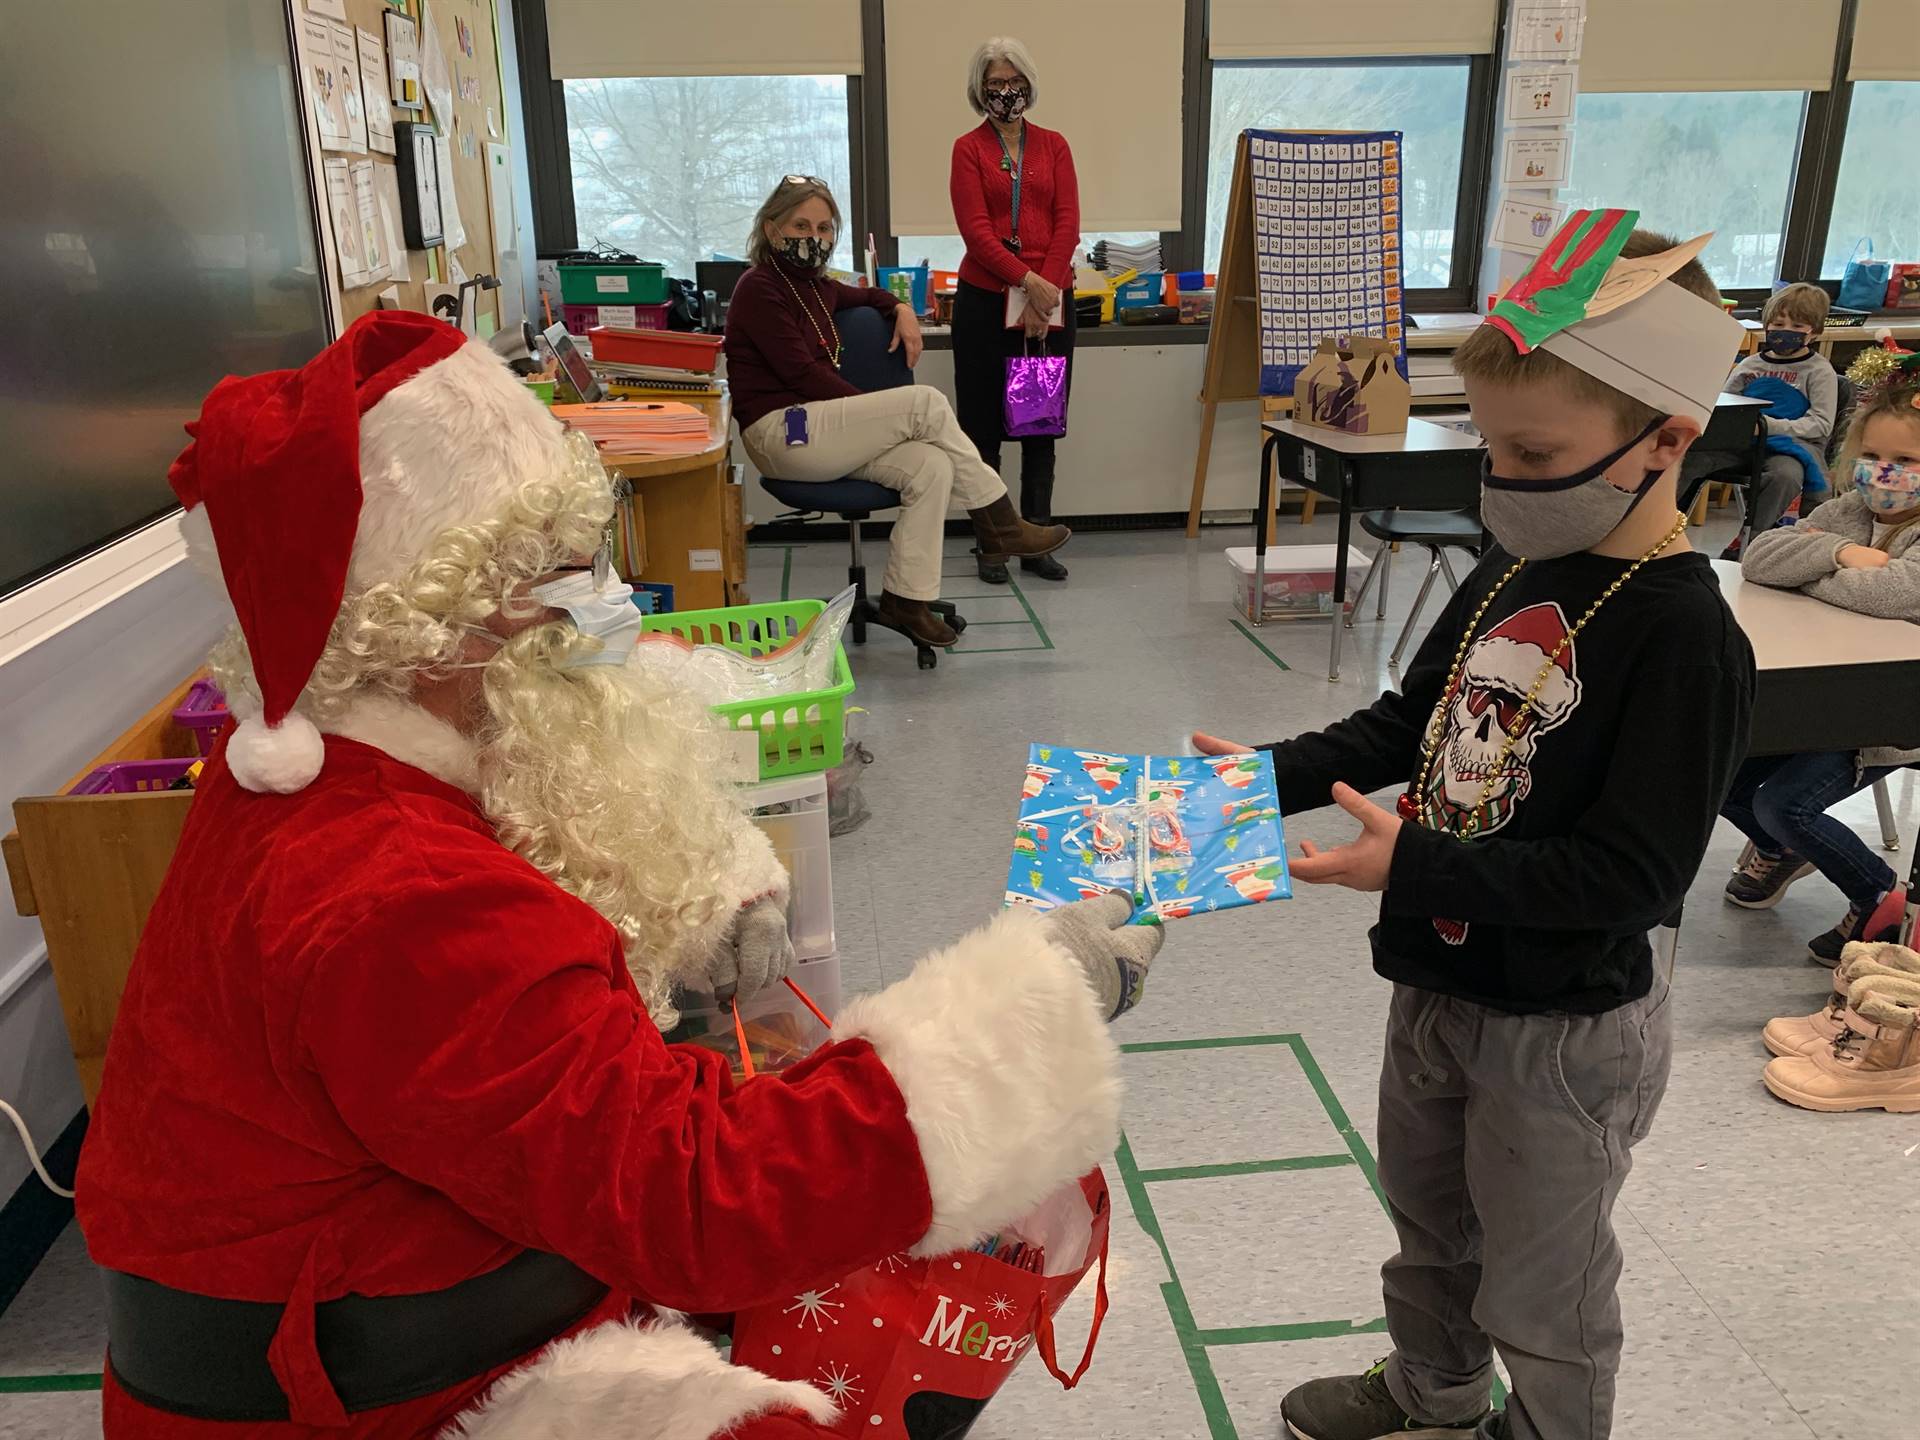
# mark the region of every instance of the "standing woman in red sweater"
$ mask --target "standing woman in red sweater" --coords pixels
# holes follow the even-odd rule
[[[746,453],[764,476],[815,483],[855,476],[899,491],[901,508],[892,533],[877,621],[927,646],[952,646],[958,635],[927,603],[939,596],[942,540],[950,500],[966,508],[981,551],[1035,557],[1047,555],[1071,537],[1066,527],[1030,525],[1020,519],[997,472],[981,460],[940,390],[918,384],[864,393],[840,373],[841,345],[836,315],[852,307],[872,307],[891,318],[894,334],[888,350],[904,347],[909,368],[921,354],[920,330],[912,312],[883,289],[847,287],[825,274],[840,227],[840,210],[825,182],[806,175],[787,175],[762,204],[747,242],[751,268],[735,287],[728,312],[725,346],[734,413]]]
[[[1079,197],[1071,151],[1062,135],[1027,123],[1024,117],[1038,95],[1034,64],[1024,45],[1010,37],[994,37],[977,50],[968,73],[968,103],[986,120],[954,142],[950,186],[953,208],[965,246],[954,309],[953,345],[957,418],[987,464],[998,470],[1004,439],[1005,358],[1028,351],[1069,357],[1069,385],[1074,338],[1073,253],[1079,241]],[[1051,523],[1056,441],[1051,437],[1021,438],[1021,516],[1035,523]],[[1022,558],[1022,569],[1048,580],[1065,581],[1068,571],[1052,555]],[[979,577],[991,583],[1006,583],[1005,556],[980,552]],[[1006,326],[1009,291],[1024,291],[1025,325]],[[1048,317],[1060,305],[1061,324],[1050,327]]]

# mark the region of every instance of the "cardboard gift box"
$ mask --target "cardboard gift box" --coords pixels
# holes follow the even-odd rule
[[[1354,434],[1402,433],[1406,430],[1410,407],[1410,387],[1396,364],[1397,345],[1392,341],[1363,336],[1349,337],[1344,348],[1334,336],[1323,337],[1315,354],[1295,380],[1295,421]]]

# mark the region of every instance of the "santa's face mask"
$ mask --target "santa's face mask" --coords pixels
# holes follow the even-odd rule
[[[632,653],[644,628],[640,612],[631,600],[633,586],[613,578],[603,579],[596,570],[575,572],[530,588],[530,595],[541,604],[566,611],[578,631],[602,642],[597,650],[580,649],[566,658],[564,669],[593,665],[624,665]]]
[[[1489,454],[1483,458],[1482,521],[1503,549],[1520,560],[1545,560],[1591,549],[1615,529],[1650,490],[1663,471],[1647,470],[1636,490],[1624,491],[1607,479],[1607,472],[1666,422],[1660,416],[1624,444],[1584,468],[1563,477],[1542,480],[1494,475]]]

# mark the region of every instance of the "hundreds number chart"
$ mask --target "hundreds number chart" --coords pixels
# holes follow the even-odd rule
[[[1247,131],[1254,217],[1260,324],[1260,393],[1290,396],[1297,376],[1324,337],[1372,336],[1393,342],[1400,373],[1405,374],[1401,225],[1402,133],[1397,131],[1316,133]]]

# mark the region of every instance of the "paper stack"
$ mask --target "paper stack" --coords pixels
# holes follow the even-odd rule
[[[708,414],[695,406],[669,401],[618,401],[552,406],[552,413],[564,423],[585,433],[602,452],[621,454],[689,455],[701,452],[713,445]]]
[[[1132,269],[1144,274],[1162,271],[1161,250],[1158,240],[1147,243],[1132,243],[1103,239],[1095,243],[1091,256],[1094,267],[1110,274]]]

